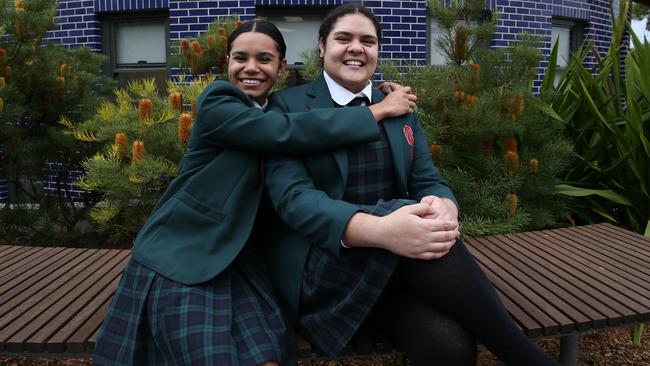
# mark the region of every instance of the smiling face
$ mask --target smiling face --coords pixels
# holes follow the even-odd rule
[[[357,13],[351,13],[338,19],[325,40],[321,38],[319,46],[321,54],[323,54],[323,66],[328,75],[342,86],[354,93],[360,92],[368,83],[376,69],[378,57],[379,41],[376,29],[372,21],[364,15]]]
[[[279,74],[283,73],[286,67],[286,59],[280,59],[280,54],[277,46],[274,40],[267,35],[259,32],[246,32],[239,35],[233,42],[229,53],[228,64],[228,71],[229,81],[262,106],[266,103],[267,96],[274,84]]]

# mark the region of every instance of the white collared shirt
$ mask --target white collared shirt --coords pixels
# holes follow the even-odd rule
[[[360,92],[355,94],[350,91],[339,84],[333,79],[324,71],[323,74],[332,98],[338,105],[345,106],[350,102],[356,97],[366,97],[372,104],[372,84],[369,80],[365,88]]]
[[[254,100],[252,100],[253,102],[253,106],[262,110],[263,111],[265,111],[268,105],[268,99],[266,99],[266,101],[264,105],[260,105],[259,103]]]

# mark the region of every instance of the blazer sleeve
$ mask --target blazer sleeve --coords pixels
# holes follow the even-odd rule
[[[196,104],[198,110],[192,133],[193,137],[197,136],[205,143],[216,145],[220,147],[240,149],[254,152],[303,153],[326,151],[347,145],[375,140],[379,138],[379,129],[373,116],[368,107],[314,109],[308,112],[294,113],[280,113],[273,111],[265,113],[258,108],[252,106],[250,99],[241,91],[228,83],[221,81],[213,82],[197,99]]]
[[[341,239],[348,222],[355,213],[361,210],[359,206],[344,201],[331,198],[326,193],[315,186],[304,163],[301,159],[289,156],[276,156],[268,156],[266,163],[266,183],[271,200],[275,210],[283,221],[290,227],[312,242],[338,256],[341,245]]]
[[[439,170],[434,164],[431,157],[423,130],[416,113],[412,113],[414,120],[413,126],[414,142],[413,150],[414,156],[408,180],[409,197],[419,202],[424,196],[433,195],[442,198],[449,198],[459,207],[458,203],[448,184],[442,177]]]

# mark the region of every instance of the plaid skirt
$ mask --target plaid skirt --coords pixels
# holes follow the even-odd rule
[[[212,280],[201,284],[190,286],[171,281],[133,260],[126,267],[97,339],[93,357],[93,365],[224,365],[235,366],[256,365],[268,361],[274,361],[282,365],[296,364],[295,345],[292,332],[287,326],[281,314],[263,262],[255,253],[245,248],[233,264]]]
[[[332,356],[338,356],[362,324],[378,300],[399,262],[400,257],[382,249],[366,248],[356,248],[342,249],[339,257],[314,244],[310,251],[303,277],[298,323],[298,332],[313,345],[326,354]],[[376,216],[383,216],[403,206],[415,202],[408,200],[393,200],[389,201],[381,201],[376,205],[360,205],[361,210]]]

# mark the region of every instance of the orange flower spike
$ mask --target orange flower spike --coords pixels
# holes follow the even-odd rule
[[[510,137],[505,140],[506,147],[506,151],[518,152],[517,140],[514,138]]]
[[[538,173],[539,165],[539,161],[536,159],[531,159],[530,162],[530,171],[532,175],[536,175]]]
[[[118,132],[115,136],[114,145],[117,151],[118,155],[118,157],[122,160],[126,159],[126,157],[128,149],[128,138],[126,134],[122,132]]]
[[[65,88],[65,78],[62,76],[58,76],[57,78],[56,76],[57,91],[60,97],[61,96],[62,96],[64,92]]]
[[[140,160],[144,157],[145,151],[145,146],[143,141],[141,141],[137,140],[133,142],[132,147],[132,161],[136,161]]]
[[[168,99],[170,107],[175,110],[180,111],[182,110],[182,94],[179,92],[173,92],[169,95]]]
[[[438,161],[442,153],[443,148],[442,145],[438,144],[431,144],[429,148],[432,158],[434,161]]]
[[[224,26],[220,26],[218,29],[218,35],[223,36],[227,35],[226,34],[226,31]]]
[[[518,206],[518,196],[515,194],[507,194],[505,200],[506,205],[508,213],[510,217],[514,216],[517,210]]]
[[[211,34],[207,36],[206,43],[208,49],[212,51],[215,51],[217,47],[217,43],[216,36],[212,34]]]
[[[223,45],[227,45],[228,41],[228,37],[226,36],[220,36],[220,39],[223,44]]]
[[[7,56],[7,52],[4,48],[0,48],[0,61],[3,61]]]
[[[4,109],[4,102],[3,98],[0,97],[0,113],[2,113]]]
[[[15,28],[16,38],[21,41],[24,35],[25,27],[25,11],[24,7],[16,7],[15,10],[16,17],[15,22]]]
[[[4,88],[6,84],[5,77],[1,76],[0,77],[0,89]]]
[[[191,105],[191,117],[194,118],[196,117],[196,106],[195,102],[192,102]]]
[[[463,61],[467,59],[467,43],[469,35],[469,31],[468,27],[464,24],[460,24],[456,26],[454,42],[454,59],[459,66]]]
[[[189,40],[185,39],[184,38],[181,42],[181,48],[183,55],[187,58],[189,58],[191,54],[191,45]]]
[[[151,114],[152,110],[152,103],[151,99],[147,98],[144,98],[139,100],[139,120],[142,121]]]
[[[7,79],[11,76],[12,72],[13,71],[11,66],[7,65],[4,68],[4,73],[3,73],[6,79],[7,77]]]
[[[481,68],[480,64],[474,63],[468,66],[471,71],[476,74],[479,74],[481,69]]]
[[[445,100],[442,98],[441,98],[437,100],[436,107],[439,112],[443,114],[447,113],[447,108]]]
[[[24,9],[24,0],[15,0],[14,4],[16,9],[20,8]]]
[[[238,28],[243,24],[243,21],[239,20],[238,19],[235,23],[235,27]]]
[[[510,174],[514,175],[516,173],[519,162],[519,156],[517,152],[513,151],[508,151],[505,156],[505,159],[507,164],[507,168]]]
[[[468,95],[465,98],[465,103],[468,108],[473,108],[476,104],[477,98],[476,96]]]
[[[453,92],[453,96],[454,100],[460,103],[461,102],[464,100],[465,94],[463,91],[458,90]]]
[[[520,116],[524,111],[524,107],[525,101],[523,92],[519,92],[517,95],[518,99],[518,102],[516,106],[517,108],[515,112],[518,115],[516,116]]]
[[[202,49],[200,43],[197,41],[193,41],[191,44],[193,52],[196,54],[200,54],[202,51]]]
[[[192,119],[191,115],[186,113],[182,113],[179,118],[178,130],[178,134],[179,138],[182,142],[187,143],[189,140],[192,124]]]

